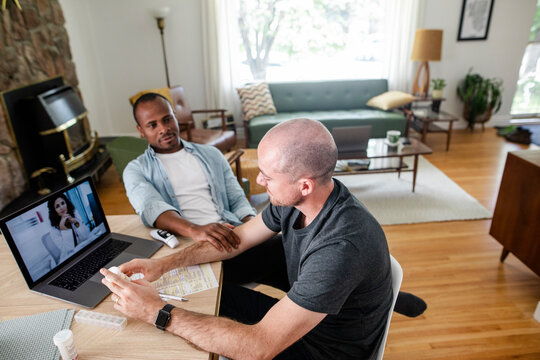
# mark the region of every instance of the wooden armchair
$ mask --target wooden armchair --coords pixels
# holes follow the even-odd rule
[[[192,110],[186,99],[183,86],[175,86],[170,89],[174,112],[180,126],[181,133],[180,135],[182,139],[195,143],[212,145],[224,152],[230,151],[236,144],[236,136],[233,130],[227,130],[225,115],[226,110],[222,109],[214,109]],[[193,115],[198,113],[219,114],[222,121],[222,128],[218,130],[210,129],[204,129],[196,128]]]
[[[225,154],[224,155],[236,176],[238,182],[244,191],[245,195],[249,198],[250,194],[250,184],[249,179],[242,177],[241,161],[240,157],[244,154],[244,150],[238,149]]]

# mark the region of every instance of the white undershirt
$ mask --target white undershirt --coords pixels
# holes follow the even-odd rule
[[[198,160],[191,154],[184,149],[171,154],[162,154],[156,153],[157,158],[162,162],[170,181],[184,218],[198,225],[203,225],[214,222],[222,222],[221,216],[217,212],[216,208],[211,196],[209,184]]]

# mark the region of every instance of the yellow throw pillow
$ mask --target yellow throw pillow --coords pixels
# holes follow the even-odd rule
[[[373,107],[381,109],[386,111],[395,108],[406,105],[412,102],[416,98],[413,95],[399,91],[389,91],[374,97],[370,99],[367,103],[367,105]]]
[[[267,114],[274,114],[277,112],[267,83],[260,83],[253,85],[249,85],[242,88],[238,88],[237,91],[239,95],[242,107],[243,116],[243,120],[246,121],[256,116]]]
[[[161,95],[168,99],[171,105],[172,106],[173,106],[173,102],[169,87],[163,87],[165,88],[154,89],[142,91],[131,97],[129,99],[132,105],[136,102],[138,98],[147,93],[156,93]]]

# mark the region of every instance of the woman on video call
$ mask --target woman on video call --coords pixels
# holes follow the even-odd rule
[[[60,252],[59,257],[60,259],[64,259],[77,245],[87,240],[90,233],[88,227],[83,223],[81,218],[76,212],[74,206],[65,194],[60,194],[59,196],[53,199],[49,200],[48,204],[49,216],[50,221],[53,228],[51,232],[51,237],[54,243]]]

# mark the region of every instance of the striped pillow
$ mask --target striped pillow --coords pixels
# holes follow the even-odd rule
[[[242,88],[238,88],[237,91],[241,100],[243,115],[243,120],[246,121],[256,116],[267,114],[274,114],[277,112],[267,83],[261,83],[254,85],[250,85]]]

